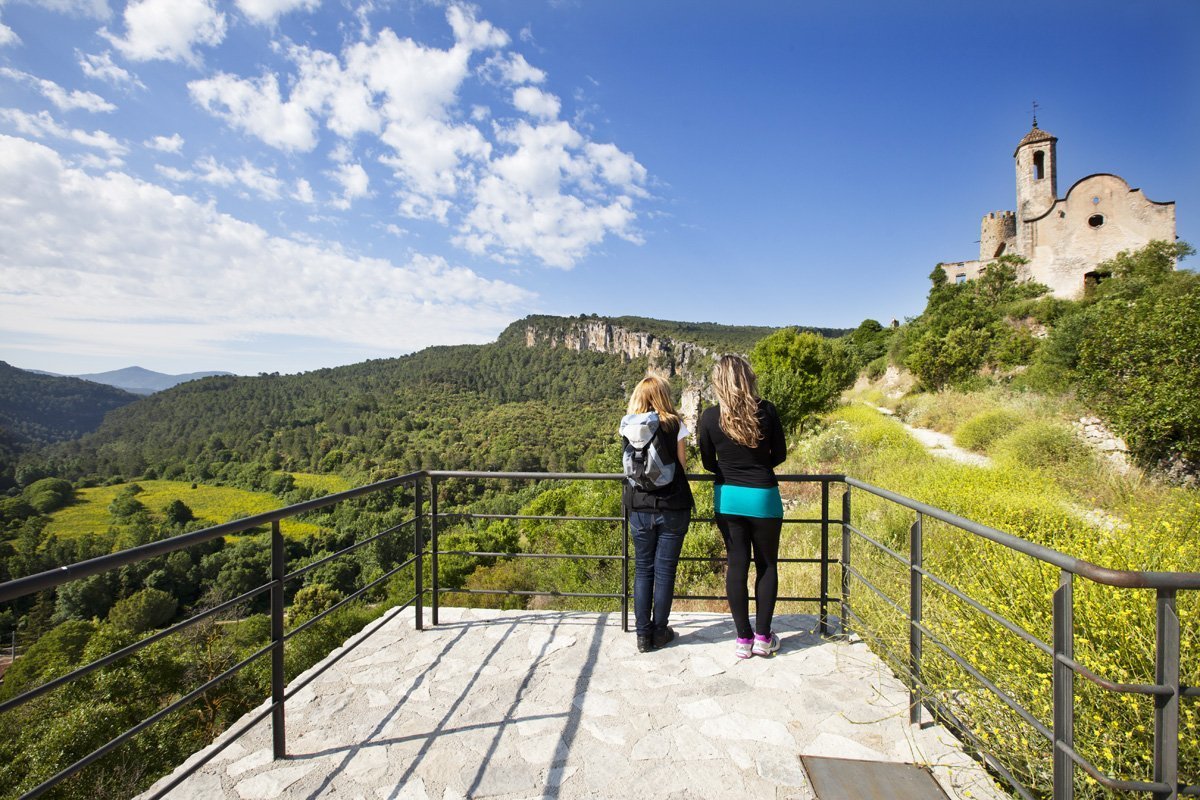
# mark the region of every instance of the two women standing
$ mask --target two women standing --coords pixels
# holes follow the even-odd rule
[[[777,566],[783,510],[774,468],[786,458],[786,444],[778,413],[771,403],[758,397],[756,378],[748,363],[739,356],[723,355],[713,371],[713,385],[720,405],[705,410],[698,423],[699,445],[703,466],[715,474],[714,507],[727,552],[726,592],[737,635],[735,654],[741,658],[772,655],[780,646],[771,626],[778,590]],[[684,474],[686,463],[685,439],[688,431],[673,408],[666,380],[651,375],[637,385],[628,405],[629,415],[655,411],[660,421],[660,445],[669,444],[677,466],[673,480],[661,490],[642,492],[625,483],[624,503],[628,510],[635,554],[634,600],[639,652],[663,646],[675,636],[667,625],[679,556],[694,502]],[[751,627],[747,584],[750,560],[755,562],[756,621]]]

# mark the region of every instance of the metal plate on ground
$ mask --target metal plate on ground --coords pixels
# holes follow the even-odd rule
[[[817,800],[948,800],[947,796],[927,768],[905,763],[892,763],[801,755],[801,759]]]

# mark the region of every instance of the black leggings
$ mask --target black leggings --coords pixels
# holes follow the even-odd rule
[[[778,592],[778,577],[777,568],[782,520],[778,518],[762,518],[728,515],[717,515],[716,520],[725,542],[728,558],[726,577],[726,589],[729,606],[739,638],[748,639],[755,633],[765,636],[771,634],[771,625]],[[755,628],[751,628],[749,619],[747,582],[752,552],[756,570],[755,591],[756,613]]]

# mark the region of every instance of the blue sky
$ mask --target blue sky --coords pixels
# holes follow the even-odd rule
[[[1200,2],[941,2],[738,3],[507,0],[474,4],[377,0],[0,0],[0,359],[25,368],[80,374],[136,364],[160,371],[292,372],[402,354],[428,345],[490,341],[507,323],[528,313],[638,315],[733,324],[853,327],[866,317],[887,321],[920,313],[934,263],[975,257],[980,216],[1014,206],[1012,150],[1030,126],[1030,103],[1038,100],[1040,126],[1059,136],[1059,193],[1090,172],[1116,172],[1155,200],[1175,200],[1179,238],[1200,244]]]

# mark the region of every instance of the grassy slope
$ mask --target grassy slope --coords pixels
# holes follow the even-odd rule
[[[1134,472],[1122,476],[1097,457],[1075,452],[1060,463],[1034,463],[1046,456],[1044,449],[1017,446],[1001,438],[988,450],[995,464],[981,469],[929,455],[896,421],[862,405],[852,403],[827,416],[823,429],[798,443],[784,469],[797,472],[843,472],[1093,563],[1120,569],[1200,571],[1200,551],[1193,545],[1200,528],[1200,492],[1162,486]],[[939,523],[925,521],[926,567],[942,578],[1045,641],[1050,641],[1050,600],[1059,580],[1057,570]],[[1152,593],[1116,590],[1076,578],[1076,654],[1082,662],[1111,680],[1153,683],[1154,611]],[[1040,652],[928,583],[926,593],[926,623],[1045,723],[1050,722],[1049,660]],[[1112,775],[1146,778],[1154,705],[1141,696],[1105,694],[1078,680],[1076,741],[1086,756]],[[926,678],[958,711],[1029,785],[1044,785],[1050,754],[1034,731],[985,693],[974,693],[975,681],[928,646]],[[982,412],[1003,408],[1020,415],[1030,430],[1063,425],[1078,411],[1066,400],[993,392],[922,395],[889,403],[911,423],[953,434]],[[854,525],[905,554],[913,513],[854,492]],[[860,585],[852,591],[856,610],[870,621],[880,638],[875,649],[895,648],[898,674],[902,670],[909,632],[892,610]],[[855,565],[903,607],[908,588],[906,572],[856,539],[852,556]],[[1196,655],[1200,650],[1200,599],[1195,592],[1179,595],[1185,683],[1198,682]],[[1200,763],[1200,707],[1193,703],[1182,708],[1181,768],[1193,775]],[[781,569],[781,594],[802,593],[811,588],[810,577]],[[1077,797],[1105,796],[1088,778],[1077,777]],[[794,515],[816,517],[817,499],[810,495]]]
[[[172,500],[179,499],[190,508],[198,519],[211,524],[218,524],[237,518],[273,510],[282,506],[279,498],[267,493],[252,492],[230,487],[220,487],[167,480],[144,480],[136,482],[145,490],[136,496],[151,512],[160,514]],[[68,538],[106,531],[113,521],[107,507],[125,485],[114,485],[80,490],[75,503],[52,514],[46,533]],[[294,473],[298,486],[314,486],[332,493],[349,488],[344,479],[334,476]],[[313,524],[290,519],[281,522],[284,535],[300,538],[315,534],[320,529]]]

